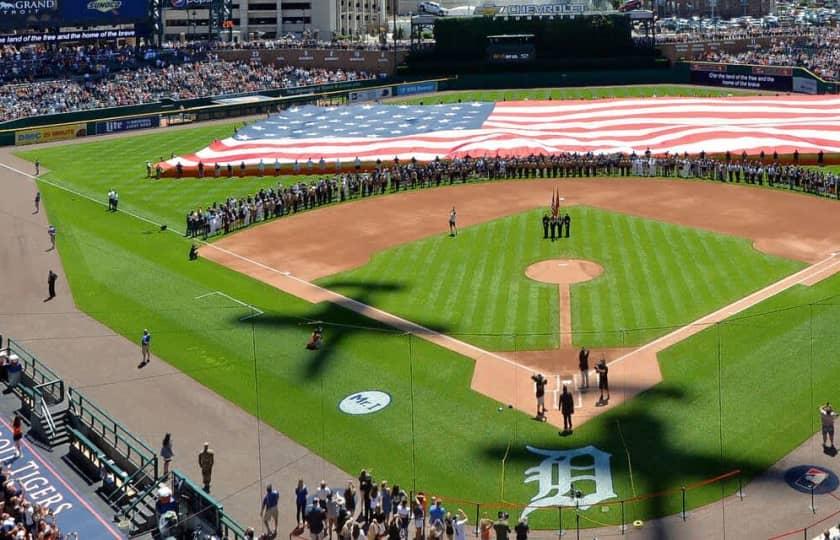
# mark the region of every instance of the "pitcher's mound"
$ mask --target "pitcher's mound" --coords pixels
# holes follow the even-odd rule
[[[526,275],[533,280],[547,283],[560,284],[571,284],[591,280],[598,276],[603,272],[603,268],[598,264],[590,261],[573,259],[566,260],[560,259],[552,259],[538,262],[529,266],[526,270]]]

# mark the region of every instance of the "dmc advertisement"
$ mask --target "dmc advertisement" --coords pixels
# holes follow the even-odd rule
[[[97,135],[142,129],[156,128],[161,124],[158,116],[149,116],[147,117],[113,120],[96,123],[96,133]]]
[[[87,133],[85,122],[78,124],[74,124],[22,130],[15,132],[15,144],[19,146],[72,139],[85,136]]]

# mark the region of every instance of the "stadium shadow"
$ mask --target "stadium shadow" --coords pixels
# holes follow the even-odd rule
[[[403,286],[393,283],[367,284],[343,281],[341,287],[358,287],[358,293],[347,299],[335,302],[323,302],[313,305],[311,310],[300,316],[268,312],[245,320],[230,318],[232,324],[251,325],[264,329],[297,328],[305,326],[314,330],[317,325],[323,327],[325,336],[325,345],[308,356],[305,371],[302,375],[308,378],[318,377],[335,357],[336,353],[342,350],[341,343],[350,336],[365,333],[377,332],[393,335],[399,335],[404,333],[391,327],[357,314],[345,306],[354,301],[370,305],[369,300],[371,292],[394,291],[400,290]],[[441,332],[447,332],[450,328],[437,324],[435,329]],[[418,324],[426,326],[423,321],[413,321]]]
[[[628,470],[626,460],[631,459],[633,483],[645,485],[645,493],[635,493],[642,500],[634,504],[645,504],[642,514],[648,519],[667,516],[680,512],[675,504],[680,498],[680,487],[728,473],[737,469],[741,471],[744,483],[773,465],[750,460],[728,458],[723,451],[705,453],[693,451],[685,445],[680,446],[670,443],[674,438],[669,433],[669,427],[657,416],[650,413],[648,407],[628,402],[603,415],[600,429],[595,430],[585,427],[575,431],[572,437],[558,437],[557,449],[579,448],[591,445],[612,455],[613,464],[622,463],[622,469]],[[520,469],[537,465],[536,455],[528,450],[525,444],[510,447],[506,441],[484,446],[484,456],[506,462],[509,468]],[[682,521],[656,520],[645,524],[645,538],[664,539],[679,538]],[[636,399],[644,397],[648,405],[652,401],[663,400],[667,401],[693,399],[681,389],[661,384],[642,392]],[[660,493],[675,492],[669,499],[665,496],[643,497]],[[627,517],[625,524],[632,523],[634,517]],[[622,494],[621,499],[629,499],[631,494]],[[717,435],[710,430],[709,437]],[[684,471],[692,471],[686,474],[679,474]],[[690,505],[691,497],[689,492],[688,499]]]

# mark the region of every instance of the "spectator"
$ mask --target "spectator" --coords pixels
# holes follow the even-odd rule
[[[311,540],[322,540],[324,537],[324,525],[326,517],[324,509],[322,507],[322,502],[316,497],[313,499],[311,507],[306,517],[306,524],[309,530]],[[275,532],[276,530],[276,522],[275,524]]]
[[[823,443],[823,447],[833,449],[835,448],[834,441],[834,426],[835,418],[839,415],[834,410],[830,403],[828,402],[819,409],[821,418],[821,428]],[[827,446],[826,442],[830,442]]]
[[[299,527],[304,525],[305,513],[308,495],[308,489],[303,480],[299,478],[295,491],[296,515],[296,521]]]
[[[174,457],[174,454],[172,446],[172,439],[170,433],[166,433],[163,439],[160,454],[164,461],[164,466],[163,475],[164,477],[168,475],[170,470],[171,462]]]
[[[278,513],[279,495],[278,491],[274,490],[270,483],[266,488],[266,493],[263,498],[260,513],[266,528],[266,533],[270,536],[276,535],[278,523]],[[271,523],[272,521],[274,525],[272,530]]]
[[[522,517],[514,528],[516,535],[516,540],[528,540],[529,529],[527,517]]]

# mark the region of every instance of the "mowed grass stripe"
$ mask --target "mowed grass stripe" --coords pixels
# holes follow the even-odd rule
[[[541,239],[540,209],[464,229],[457,238],[424,239],[414,244],[426,254],[393,277],[396,290],[371,291],[365,301],[421,324],[433,322],[472,343],[499,351],[511,346],[506,334],[516,334],[515,344],[539,349],[553,347],[558,343],[559,316],[557,286],[540,284],[524,277],[524,268],[536,261],[557,258],[588,258],[605,266],[602,278],[573,286],[572,311],[574,337],[591,346],[639,345],[729,303],[802,267],[801,263],[766,256],[754,250],[745,240],[583,207],[565,208],[572,216],[572,237],[553,242]],[[362,268],[320,280],[321,284],[352,296],[354,291],[341,287],[342,280],[354,281],[365,275]],[[403,247],[379,253],[376,258],[403,257]],[[747,266],[755,270],[756,279],[740,277]]]

